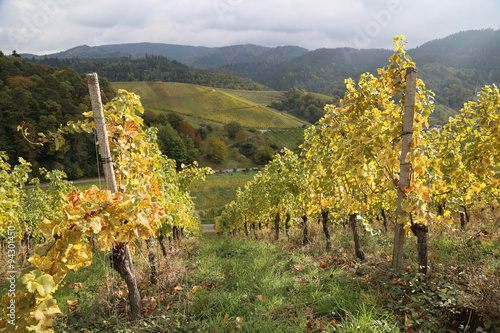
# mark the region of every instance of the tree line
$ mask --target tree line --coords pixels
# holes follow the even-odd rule
[[[146,55],[142,58],[87,58],[83,59],[79,58],[41,58],[39,59],[31,58],[30,61],[35,63],[48,65],[56,67],[65,66],[71,67],[79,73],[97,72],[102,76],[113,82],[122,81],[158,81],[187,83],[220,88],[247,90],[269,90],[263,85],[255,82],[250,79],[237,76],[237,75],[204,70],[193,69],[176,61],[160,55]]]
[[[7,57],[0,50],[0,117],[3,121],[0,125],[0,151],[5,151],[10,158],[11,163],[17,164],[18,158],[22,157],[33,166],[34,176],[40,176],[39,169],[44,168],[51,170],[58,169],[63,170],[71,179],[97,175],[97,165],[94,138],[77,134],[66,140],[61,147],[56,147],[56,142],[51,142],[43,146],[30,144],[39,139],[38,133],[55,132],[63,124],[69,121],[83,120],[82,113],[91,110],[90,100],[85,78],[78,74],[74,69],[67,67],[53,67],[42,64],[33,64],[16,56]],[[114,95],[113,89],[106,79],[100,77],[100,82],[104,99],[112,99]],[[18,131],[18,126],[22,126],[23,131]]]

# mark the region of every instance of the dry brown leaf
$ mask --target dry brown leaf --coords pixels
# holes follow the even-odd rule
[[[223,319],[223,323],[225,321],[229,318],[229,314],[225,314],[224,318]]]
[[[78,306],[78,302],[79,304],[78,300],[74,301],[68,300],[66,302],[68,306],[73,307],[74,307]]]
[[[409,328],[413,326],[413,325],[409,319],[408,318],[406,314],[405,315],[404,326],[408,327]]]
[[[203,286],[201,286],[197,285],[199,286],[194,286],[191,291],[193,292],[191,293],[195,293],[203,288],[201,287]]]
[[[183,289],[180,285],[176,285],[178,286],[175,286],[172,292],[174,294],[178,293],[178,292],[183,290]]]
[[[154,297],[151,297],[150,302],[151,306],[151,310],[154,310],[157,306],[157,302]]]
[[[259,301],[263,301],[267,298],[265,296],[261,295],[257,295],[257,297],[256,295],[257,299],[261,300]]]

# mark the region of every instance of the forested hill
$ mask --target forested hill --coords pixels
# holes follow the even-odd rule
[[[73,68],[79,73],[97,72],[111,81],[156,81],[189,83],[213,87],[247,90],[269,90],[263,85],[255,82],[248,78],[240,77],[234,74],[195,69],[160,55],[147,55],[142,58],[119,57],[121,58],[32,58],[29,60],[35,63],[53,66],[67,66]]]
[[[74,70],[68,67],[55,68],[39,64],[35,65],[16,56],[6,57],[0,50],[0,151],[6,152],[10,159],[10,164],[17,164],[18,158],[22,157],[32,164],[36,177],[38,168],[43,167],[49,170],[57,168],[65,171],[71,179],[97,174],[97,169],[94,138],[90,135],[82,134],[72,135],[56,152],[54,142],[49,142],[42,146],[29,143],[17,129],[18,125],[23,125],[30,135],[29,139],[37,142],[37,133],[55,132],[61,124],[82,119],[82,112],[88,112],[91,108],[89,95],[85,78],[81,76]],[[110,99],[114,96],[113,91],[108,81],[100,77],[100,86],[104,93],[105,98]]]
[[[437,102],[444,108],[459,109],[465,101],[473,97],[478,89],[486,84],[500,83],[500,30],[478,30],[457,33],[442,39],[428,42],[417,48],[407,50],[409,54],[417,64],[419,71],[419,76],[425,80],[427,87],[435,92]],[[335,49],[319,49],[277,64],[268,62],[263,63],[251,62],[230,63],[216,69],[226,73],[232,73],[250,78],[265,85],[277,90],[287,90],[293,87],[321,93],[336,97],[342,96],[344,91],[344,79],[350,77],[357,78],[364,72],[376,73],[376,69],[388,63],[388,57],[392,54],[392,50],[384,50],[370,49],[359,50],[344,48]]]
[[[240,45],[230,46],[213,49],[208,52],[193,56],[182,61],[188,65],[195,68],[208,69],[215,68],[229,64],[240,63],[251,63],[260,64],[264,63],[277,64],[297,57],[308,53],[308,50],[297,46],[283,46],[271,48],[248,44],[246,45]]]

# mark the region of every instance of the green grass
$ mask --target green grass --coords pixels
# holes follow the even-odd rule
[[[213,234],[205,235],[203,241],[190,250],[186,262],[191,270],[181,284],[182,289],[176,296],[178,300],[172,311],[171,315],[165,318],[154,318],[148,322],[148,328],[134,327],[134,331],[143,332],[150,330],[184,332],[192,331],[227,332],[235,330],[243,332],[319,332],[323,330],[333,332],[360,332],[359,327],[363,328],[362,332],[399,332],[393,318],[376,306],[377,297],[364,292],[352,279],[339,269],[322,269],[319,265],[319,259],[305,253],[293,252],[279,244],[234,238],[217,237]]]
[[[245,127],[265,128],[274,127],[285,128],[302,126],[301,122],[287,115],[283,115],[276,111],[260,104],[223,90],[189,84],[169,82],[112,82],[113,89],[124,89],[139,95],[144,106],[151,109],[177,112],[186,115],[225,124],[235,120]]]
[[[336,220],[331,227],[333,249],[325,253],[321,225],[310,223],[311,244],[302,247],[300,225],[294,224],[288,238],[283,233],[279,241],[273,241],[274,230],[251,230],[249,238],[243,238],[243,231],[232,236],[208,234],[172,243],[167,258],[163,257],[156,242],[153,247],[160,276],[158,285],[152,285],[149,280],[148,252],[143,241],[139,242],[134,259],[136,274],[143,302],[144,315],[140,322],[132,323],[128,318],[126,286],[109,266],[107,255],[95,250],[92,265],[67,276],[54,295],[64,315],[59,315],[54,328],[56,332],[232,332],[402,332],[411,329],[415,332],[498,332],[500,285],[500,234],[498,227],[500,212],[487,206],[471,209],[471,220],[464,231],[448,226],[432,226],[429,235],[430,272],[426,280],[417,272],[415,238],[409,236],[405,244],[405,272],[393,273],[390,268],[390,256],[392,248],[392,233],[373,234],[360,229],[360,237],[367,259],[362,262],[354,258],[351,231]],[[0,273],[5,277],[7,264],[4,255],[0,261]],[[15,261],[21,265],[23,251],[20,247]],[[382,229],[381,221],[372,221],[372,228]],[[5,295],[6,281],[0,287],[0,293]],[[234,174],[232,179],[244,178],[245,174]],[[79,305],[70,306],[76,299]]]

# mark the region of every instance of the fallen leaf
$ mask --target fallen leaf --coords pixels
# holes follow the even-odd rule
[[[321,320],[322,319],[317,318],[314,320],[315,327],[316,326],[322,326],[326,324]]]
[[[190,299],[192,300],[195,299],[195,294],[191,292],[188,292],[187,296],[189,300]]]
[[[327,262],[321,262],[319,265],[320,268],[324,269],[328,267],[329,266],[325,263]]]
[[[303,268],[303,265],[299,264],[297,265],[295,265],[294,268],[297,272],[301,272]]]
[[[223,323],[225,321],[229,318],[229,314],[225,314],[224,318],[223,319]]]
[[[191,293],[195,293],[201,289],[202,289],[202,286],[194,286],[191,291],[193,292]]]
[[[261,295],[257,295],[257,299],[261,300],[259,301],[263,301],[267,298],[265,296]]]
[[[125,297],[126,295],[126,291],[125,291],[121,289],[119,289],[116,293],[117,298],[120,299]]]
[[[176,285],[178,286],[175,286],[172,292],[174,294],[178,293],[178,292],[183,290],[183,289],[180,285]]]
[[[151,306],[151,310],[154,310],[157,306],[157,302],[154,297],[151,297],[150,302]]]
[[[408,327],[409,328],[413,326],[413,325],[409,319],[408,318],[406,314],[405,315],[404,326]]]
[[[74,301],[68,300],[66,302],[68,306],[73,307],[74,307],[78,306],[78,302],[79,304],[78,300]]]

